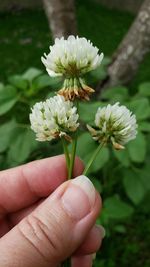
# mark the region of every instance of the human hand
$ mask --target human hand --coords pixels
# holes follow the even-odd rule
[[[71,181],[65,182],[67,175],[65,160],[64,156],[58,156],[32,162],[25,165],[0,172],[0,267],[56,267],[61,262],[72,255],[72,267],[90,267],[92,262],[92,254],[98,250],[103,237],[103,229],[95,226],[95,222],[101,207],[101,201],[99,195],[95,190],[91,182],[84,176],[78,176],[83,172],[83,163],[76,157],[74,172],[74,177],[79,177]]]

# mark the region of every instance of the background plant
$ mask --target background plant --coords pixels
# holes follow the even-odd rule
[[[60,79],[55,79],[51,80],[48,75],[45,74],[40,70],[34,68],[30,68],[25,72],[21,75],[13,75],[8,78],[8,84],[5,85],[1,83],[0,88],[0,118],[1,122],[0,131],[1,138],[0,145],[0,150],[1,156],[0,163],[1,169],[15,166],[33,158],[42,158],[43,149],[46,156],[46,151],[51,154],[55,153],[51,147],[51,144],[40,144],[35,141],[35,137],[30,128],[29,121],[29,115],[31,106],[37,101],[43,99],[47,96],[53,95],[55,91],[47,90],[48,87],[54,90],[55,86],[59,86]]]

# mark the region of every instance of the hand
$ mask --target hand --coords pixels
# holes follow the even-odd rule
[[[103,229],[94,225],[101,207],[101,201],[99,195],[95,190],[91,182],[84,176],[80,176],[83,170],[83,164],[77,157],[75,162],[74,175],[79,177],[71,181],[65,182],[67,175],[65,160],[64,156],[58,156],[32,162],[25,165],[0,172],[0,267],[56,267],[61,262],[72,255],[72,267],[90,267],[92,260],[91,254],[97,251],[101,243],[103,236]]]

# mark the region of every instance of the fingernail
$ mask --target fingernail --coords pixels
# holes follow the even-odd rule
[[[104,238],[106,234],[106,230],[105,229],[102,225],[97,225],[97,226],[99,229],[100,230],[102,239]]]
[[[79,220],[86,216],[90,211],[93,206],[94,206],[96,193],[95,189],[92,183],[86,176],[82,175],[78,177],[70,181],[70,182],[63,196],[62,197],[62,203],[65,210],[68,214],[74,218]]]

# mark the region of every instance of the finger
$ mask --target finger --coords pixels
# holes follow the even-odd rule
[[[14,246],[15,248],[15,267],[20,266],[20,261],[23,267],[50,267],[48,266],[55,267],[61,262],[73,254],[85,239],[88,233],[95,223],[101,207],[101,203],[99,195],[95,190],[89,179],[84,176],[79,176],[79,177],[64,183],[33,212],[29,216],[25,218],[7,234],[0,239],[0,266],[4,266],[4,261],[6,266],[11,266],[13,256],[14,260]]]
[[[82,244],[77,250],[75,254],[76,256],[87,255],[92,254],[98,251],[101,245],[103,239],[105,235],[105,231],[103,227],[99,225],[95,225],[90,231],[87,236],[83,243]]]
[[[6,219],[5,217],[0,220],[0,238],[4,235],[10,230],[24,218],[27,216],[37,208],[44,200],[45,199],[41,199],[41,200],[32,205],[27,208],[25,208],[17,212],[12,213],[6,216]]]
[[[6,233],[10,230],[8,222],[4,219],[0,219],[0,238]]]
[[[2,171],[0,174],[0,218],[5,214],[19,210],[32,204],[38,200],[39,198],[46,197],[58,187],[61,183],[65,181],[67,174],[65,159],[63,155],[62,156],[58,156],[41,160],[35,161],[16,168],[11,169],[6,171]],[[76,158],[74,170],[74,175],[78,175],[82,173],[83,169],[83,165],[79,158]]]
[[[92,267],[93,262],[93,258],[92,255],[87,255],[83,256],[79,256],[75,257],[72,258],[71,267],[80,267],[78,266],[87,267]]]
[[[42,199],[38,201],[32,205],[19,211],[9,214],[9,217],[8,217],[11,227],[11,228],[15,226],[17,224],[23,219],[26,217],[36,209],[45,199]]]

